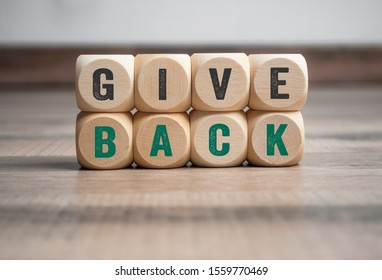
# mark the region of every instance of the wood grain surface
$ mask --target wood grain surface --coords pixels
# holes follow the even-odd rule
[[[310,83],[345,82],[349,83],[360,82],[382,82],[382,46],[367,47],[363,46],[357,47],[336,46],[338,47],[288,46],[203,46],[198,47],[182,46],[155,46],[79,47],[54,48],[48,47],[0,48],[0,85],[14,87],[16,82],[19,85],[44,85],[48,83],[52,85],[61,84],[73,84],[75,79],[74,71],[76,58],[81,54],[130,54],[135,55],[143,53],[148,54],[168,53],[172,54],[179,53],[185,53],[190,55],[194,53],[229,53],[236,52],[250,54],[260,54],[301,53],[307,61]]]
[[[74,89],[14,90],[1,90],[0,108],[0,259],[9,259],[243,259],[382,259],[382,86],[354,86],[348,87],[312,87],[309,92],[308,102],[302,111],[306,132],[306,148],[304,157],[298,166],[283,168],[259,168],[247,165],[223,169],[189,167],[170,170],[150,170],[135,168],[113,171],[93,171],[81,170],[75,159],[75,121],[78,111],[76,107]]]

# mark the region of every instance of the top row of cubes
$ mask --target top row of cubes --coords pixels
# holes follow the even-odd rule
[[[308,87],[308,74],[306,61],[301,54],[256,54],[247,56],[243,53],[198,53],[191,56],[184,54],[140,54],[135,57],[131,55],[80,55],[77,60],[76,69],[76,89],[77,103],[80,110],[90,112],[123,112],[130,111],[135,107],[138,111],[155,113],[164,112],[185,112],[192,106],[194,110],[207,111],[232,111],[241,110],[247,107],[254,110],[277,111],[293,111],[300,110],[306,102]]]

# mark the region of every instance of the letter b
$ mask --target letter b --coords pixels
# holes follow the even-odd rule
[[[95,142],[95,157],[98,158],[109,158],[114,156],[116,151],[116,147],[114,142],[115,138],[115,131],[112,127],[106,126],[96,126],[95,129],[95,138],[94,136]],[[107,151],[103,151],[104,146],[108,147],[107,148]],[[106,137],[103,136],[106,134]]]

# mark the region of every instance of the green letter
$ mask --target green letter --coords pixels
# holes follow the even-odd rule
[[[277,129],[276,133],[274,133],[274,129],[275,125],[273,124],[267,124],[267,155],[270,156],[274,156],[275,152],[274,150],[274,146],[277,145],[281,156],[288,156],[288,153],[281,137],[285,130],[287,126],[287,124],[280,124],[279,128]]]
[[[95,157],[98,158],[109,158],[114,156],[116,151],[116,147],[114,142],[115,138],[115,131],[112,127],[106,126],[96,126],[95,129]],[[107,152],[103,152],[103,145],[107,145]],[[106,138],[103,138],[103,132],[107,133],[107,134]]]
[[[209,149],[211,153],[215,156],[225,156],[230,150],[230,144],[228,143],[223,143],[222,145],[222,149],[220,150],[217,149],[217,130],[221,129],[222,133],[222,136],[230,136],[230,131],[228,126],[224,124],[215,124],[210,127],[209,132]]]
[[[166,157],[168,156],[172,156],[172,152],[170,143],[166,127],[166,125],[157,125],[155,133],[153,140],[152,147],[150,154],[150,156],[157,156],[159,150],[163,150]]]

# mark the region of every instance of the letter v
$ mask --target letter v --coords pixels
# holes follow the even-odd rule
[[[215,95],[217,100],[224,100],[226,92],[228,85],[229,80],[232,69],[233,68],[226,68],[224,69],[223,78],[221,84],[219,84],[218,74],[217,73],[217,69],[215,68],[210,68],[209,70],[212,82],[214,89]]]

